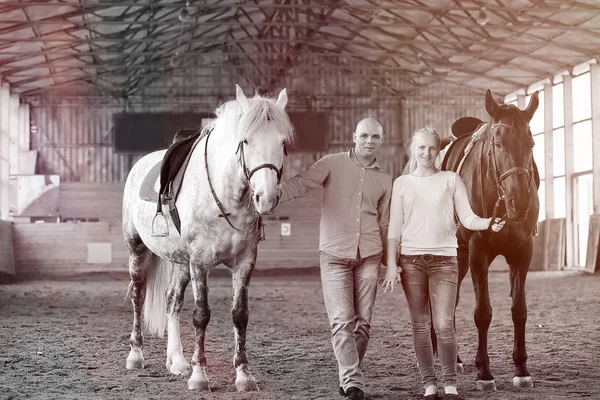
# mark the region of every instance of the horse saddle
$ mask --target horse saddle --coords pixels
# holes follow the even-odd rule
[[[167,223],[162,213],[162,205],[167,204],[169,208],[169,213],[174,225],[179,233],[181,233],[181,223],[176,206],[176,202],[187,166],[192,152],[196,145],[205,134],[197,130],[185,129],[177,132],[174,137],[173,142],[168,149],[162,160],[155,164],[145,176],[140,189],[139,195],[142,200],[157,203],[157,212],[153,220],[152,227],[152,236],[164,237],[168,235]],[[163,229],[155,230],[156,217],[162,217]],[[160,188],[158,192],[155,189],[155,185],[160,176]]]
[[[477,128],[484,122],[477,118],[473,117],[466,116],[468,117],[462,117],[458,119],[452,124],[451,128],[451,132],[452,136],[456,139],[464,136],[469,135],[477,129]]]

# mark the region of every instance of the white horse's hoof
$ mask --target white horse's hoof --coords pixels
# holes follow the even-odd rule
[[[463,363],[457,363],[456,366],[456,373],[458,373],[462,374],[464,372],[464,368]]]
[[[235,384],[236,388],[238,392],[244,392],[259,391],[259,389],[255,380],[252,376],[250,379],[236,379]]]
[[[238,392],[242,392],[259,391],[257,384],[255,379],[250,372],[247,364],[243,364],[236,367],[236,376],[235,385]]]
[[[143,369],[144,367],[144,360],[142,352],[138,350],[134,350],[132,349],[129,354],[126,361],[126,368],[129,369]]]
[[[481,391],[488,392],[497,390],[496,387],[495,380],[477,380],[477,389]]]
[[[185,376],[189,375],[191,371],[191,367],[189,363],[185,359],[185,358],[180,355],[178,355],[171,357],[167,357],[166,366],[170,373],[176,375],[181,375]]]
[[[513,376],[513,386],[516,387],[525,388],[529,388],[533,387],[533,382],[531,376],[519,377],[515,376],[514,378]]]
[[[206,372],[206,367],[201,367],[197,365],[192,368],[192,374],[188,382],[188,390],[195,390],[210,391],[209,381]]]
[[[172,374],[177,375],[181,375],[186,376],[190,374],[191,368],[189,364],[184,360],[180,360],[182,361],[173,362],[169,368],[169,372]]]
[[[209,382],[207,379],[194,379],[190,378],[188,381],[188,389],[191,390],[210,391]]]

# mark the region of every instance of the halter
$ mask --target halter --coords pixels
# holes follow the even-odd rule
[[[505,199],[505,194],[502,182],[510,176],[515,174],[527,176],[527,195],[530,197],[532,182],[532,178],[533,174],[527,169],[522,167],[514,167],[500,174],[497,164],[495,153],[493,149],[494,143],[493,139],[491,139],[491,134],[494,129],[503,127],[512,128],[510,125],[498,123],[494,125],[489,124],[490,140],[490,145],[488,151],[489,158],[492,166],[493,174],[495,179],[498,198],[495,204],[492,216],[492,222],[497,214],[497,212],[501,202]],[[527,212],[524,218],[514,219],[507,218],[507,213],[500,219],[509,219],[515,222],[522,222],[527,216]]]
[[[248,232],[253,229],[261,228],[262,230],[260,240],[264,240],[264,227],[260,214],[257,218],[248,228],[243,230],[235,227],[228,217],[232,214],[226,212],[213,187],[210,177],[207,155],[208,143],[209,138],[212,131],[209,131],[206,137],[204,153],[205,167],[210,190],[213,197],[221,213],[218,217],[224,217],[228,224],[235,230],[241,232]],[[255,168],[249,171],[246,165],[244,153],[244,144],[245,140],[241,140],[235,154],[240,154],[238,161],[243,170],[243,172],[248,184],[252,175],[260,169],[267,168],[275,170],[277,174],[279,185],[283,172],[283,164],[280,169],[273,165],[268,163],[262,164]],[[287,150],[284,143],[283,147],[285,155],[287,155]]]

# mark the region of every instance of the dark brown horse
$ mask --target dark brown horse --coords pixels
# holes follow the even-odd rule
[[[471,205],[475,213],[482,217],[499,217],[507,219],[506,226],[498,233],[487,231],[471,231],[459,225],[457,235],[458,241],[459,287],[470,267],[476,299],[474,317],[479,339],[475,363],[478,371],[476,384],[480,390],[495,390],[495,381],[490,369],[487,347],[488,329],[493,318],[488,287],[488,272],[490,263],[499,255],[504,255],[510,268],[510,280],[514,334],[513,360],[515,365],[513,384],[520,387],[532,387],[532,380],[526,365],[527,357],[525,341],[525,330],[527,315],[525,284],[533,250],[533,236],[538,219],[539,205],[537,190],[539,180],[532,153],[534,142],[528,125],[539,104],[537,92],[532,95],[528,107],[523,111],[513,105],[498,105],[488,89],[485,100],[485,108],[491,119],[478,130],[477,140],[472,143],[472,149],[462,162],[464,151],[473,135],[468,135],[457,139],[448,150],[441,169],[458,171],[466,185]],[[460,356],[457,361],[461,364]]]

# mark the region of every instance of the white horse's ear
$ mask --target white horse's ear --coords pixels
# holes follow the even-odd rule
[[[286,88],[282,89],[278,97],[276,104],[281,110],[284,110],[286,105],[287,105],[288,100]]]
[[[243,91],[240,86],[236,84],[236,99],[240,104],[241,105],[244,112],[249,108],[249,102]]]

